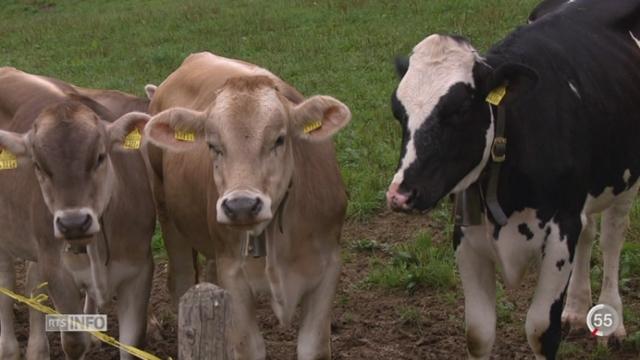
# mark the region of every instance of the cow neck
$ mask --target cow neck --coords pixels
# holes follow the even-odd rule
[[[489,104],[491,114],[495,114],[494,109],[497,110],[497,116],[495,120],[495,131],[493,140],[490,151],[490,161],[483,171],[478,180],[466,189],[455,196],[455,205],[454,212],[455,226],[471,226],[483,224],[483,212],[488,211],[496,224],[503,226],[507,223],[507,217],[499,203],[497,194],[502,163],[506,160],[506,147],[507,143],[506,132],[506,103],[504,100],[501,105],[496,106]],[[481,184],[487,182],[486,191]]]
[[[100,216],[101,236],[100,236],[103,240],[105,246],[106,256],[105,262],[105,266],[108,266],[110,262],[110,248],[109,243],[104,224],[104,216]],[[76,255],[81,254],[87,254],[87,245],[76,245],[68,244],[67,250],[71,252]]]
[[[247,231],[247,239],[243,251],[244,256],[248,256],[250,255],[255,258],[265,257],[267,249],[266,245],[267,227],[271,226],[274,220],[277,222],[278,229],[282,235],[284,233],[283,220],[283,212],[286,205],[293,182],[292,178],[288,187],[270,223],[259,235],[252,235]]]

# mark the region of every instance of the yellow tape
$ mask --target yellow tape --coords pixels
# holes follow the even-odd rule
[[[139,149],[142,137],[142,135],[139,129],[137,128],[136,128],[128,134],[125,138],[124,140],[123,147],[129,149]]]
[[[175,131],[175,139],[180,140],[178,141],[193,142],[195,141],[195,134],[194,132],[184,131]]]
[[[488,95],[486,99],[487,102],[495,106],[499,106],[501,102],[505,96],[507,92],[506,88],[506,84],[504,84],[500,86],[491,91]]]
[[[1,151],[0,149],[0,170],[8,170],[17,168],[17,160],[16,156],[7,150],[6,149],[2,149]]]
[[[319,120],[315,120],[305,125],[303,130],[305,134],[311,133],[312,132],[322,127],[322,122]]]
[[[46,294],[40,294],[34,297],[28,298],[5,288],[0,287],[0,292],[17,301],[23,303],[36,310],[43,313],[53,315],[61,314],[54,309],[43,304],[41,304],[49,298]],[[123,344],[102,332],[94,331],[89,332],[101,341],[107,344],[125,351],[130,354],[142,360],[162,360],[160,358],[129,345]],[[36,288],[39,289],[47,285],[47,283],[43,283]]]

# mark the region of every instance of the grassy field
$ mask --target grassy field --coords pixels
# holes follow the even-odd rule
[[[349,215],[359,218],[366,217],[382,205],[384,192],[397,161],[399,128],[390,114],[389,98],[396,81],[392,64],[395,56],[409,53],[412,47],[427,35],[435,32],[464,34],[483,50],[516,25],[523,23],[536,0],[472,0],[460,1],[440,0],[418,1],[264,1],[74,0],[3,0],[0,9],[0,65],[10,65],[30,72],[49,75],[84,86],[119,89],[141,95],[145,84],[161,82],[190,53],[207,50],[229,57],[240,58],[266,67],[293,84],[306,94],[331,94],[349,105],[354,115],[353,122],[338,138],[340,162],[351,196]]]
[[[396,82],[393,63],[394,56],[408,54],[413,46],[427,35],[435,32],[459,34],[468,37],[480,50],[484,50],[516,26],[525,22],[528,13],[539,0],[484,0],[372,1],[363,0],[273,1],[193,0],[0,0],[0,66],[13,66],[29,72],[56,77],[82,86],[118,89],[142,95],[145,83],[159,84],[190,53],[207,50],[224,56],[243,59],[264,66],[291,83],[306,95],[325,94],[335,96],[349,105],[353,113],[353,121],[337,138],[339,162],[351,197],[349,215],[352,220],[368,220],[383,206],[384,193],[395,167],[399,153],[399,128],[390,114],[389,99]],[[350,244],[345,254],[367,252],[388,254],[373,261],[365,286],[404,289],[410,294],[417,288],[426,287],[442,291],[448,297],[458,283],[449,244],[433,241],[431,232],[420,232],[411,243],[388,247],[373,239],[363,238]],[[623,289],[631,283],[638,284],[640,268],[640,206],[636,205],[632,217],[631,239],[626,245],[621,269]],[[500,293],[498,308],[501,321],[509,317],[514,307]],[[579,347],[569,344],[561,349],[566,358],[583,358],[587,356]],[[398,315],[408,322],[416,322],[421,313],[412,308],[401,308]],[[432,215],[444,230],[451,229],[445,209]],[[640,314],[630,312],[624,317],[638,328],[640,324]],[[640,349],[640,332],[629,335]],[[598,350],[591,358],[606,358],[606,350]],[[601,276],[594,276],[595,287]],[[600,270],[596,265],[594,275]]]

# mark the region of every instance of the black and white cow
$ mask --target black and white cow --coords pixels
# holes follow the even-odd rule
[[[447,194],[458,193],[477,183],[486,195],[488,184],[487,168],[491,167],[497,115],[501,110],[506,124],[506,160],[501,163],[497,191],[498,203],[506,215],[505,226],[498,226],[494,213],[484,209],[483,225],[461,227],[455,235],[456,257],[464,288],[467,345],[470,358],[488,359],[495,339],[495,266],[500,267],[506,287],[514,287],[520,282],[531,259],[540,260],[537,288],[527,315],[526,330],[528,341],[538,359],[555,359],[561,336],[561,319],[582,327],[592,300],[589,284],[589,263],[595,214],[602,213],[601,240],[604,262],[604,280],[599,302],[609,304],[622,314],[622,305],[618,289],[619,258],[629,211],[640,183],[640,21],[640,0],[575,0],[515,31],[497,44],[483,57],[463,38],[434,34],[416,45],[408,61],[398,61],[398,72],[402,78],[392,98],[392,109],[402,128],[403,135],[400,164],[387,193],[388,206],[397,211],[430,210]],[[498,107],[486,103],[487,94],[507,83],[506,97]],[[619,338],[626,335],[622,323],[613,336]],[[563,315],[563,304],[568,286],[568,302]]]
[[[531,12],[528,18],[528,22],[531,23],[541,18],[546,15],[557,11],[561,11],[565,5],[570,4],[576,0],[544,0],[537,5]]]

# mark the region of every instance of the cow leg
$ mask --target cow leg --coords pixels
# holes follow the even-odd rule
[[[29,335],[26,356],[26,360],[41,360],[50,358],[48,339],[46,335],[45,324],[45,314],[30,308],[29,311]],[[29,261],[27,263],[27,272],[25,288],[25,292],[33,297],[46,292],[45,288],[37,289],[38,285],[43,282],[36,263]]]
[[[93,299],[87,294],[85,294],[84,313],[85,314],[99,314],[99,310],[96,301]],[[102,342],[97,338],[93,336],[90,337],[91,341],[91,350],[97,349],[101,347]]]
[[[583,230],[578,241],[575,254],[574,267],[569,284],[565,308],[562,314],[562,322],[574,329],[586,328],[586,324],[585,320],[588,312],[592,304],[592,298],[590,273],[591,267],[590,265],[592,245],[596,235],[596,223],[594,217],[588,217],[588,221]]]
[[[220,278],[221,286],[228,291],[231,297],[231,307],[233,323],[231,336],[236,360],[264,360],[266,357],[266,352],[264,340],[258,326],[256,318],[255,302],[252,291],[241,266],[241,262],[230,256],[228,257],[219,257],[216,261],[218,265],[218,274]]]
[[[44,257],[41,251],[41,256],[39,256],[38,269],[48,283],[48,287],[49,293],[57,311],[62,314],[83,314],[83,295],[77,287],[72,278],[65,270],[59,259]],[[61,332],[61,339],[62,346],[66,360],[80,360],[85,358],[85,354],[89,351],[91,341],[89,332]],[[51,255],[55,256],[55,254],[46,254]]]
[[[167,280],[169,289],[174,307],[177,310],[181,296],[195,284],[197,280],[196,265],[191,247],[187,245],[189,241],[181,235],[171,220],[165,219],[161,224],[168,256],[168,275]]]
[[[631,208],[637,189],[635,186],[633,190],[621,195],[618,201],[609,208],[603,212],[602,219],[600,244],[603,256],[603,275],[602,286],[599,301],[600,304],[607,304],[613,307],[618,313],[620,320],[620,324],[618,328],[611,336],[611,340],[618,341],[623,339],[626,335],[626,331],[623,322],[623,310],[622,301],[619,292],[619,274],[620,254],[623,246],[625,233],[629,223],[628,213]]]
[[[143,267],[135,278],[122,284],[118,293],[118,300],[117,307],[118,311],[119,333],[119,342],[137,347],[143,346],[145,338],[147,322],[147,312],[151,289],[153,273],[153,262],[150,257],[145,263]],[[121,350],[120,355],[120,359],[134,359],[133,356]]]
[[[7,296],[0,294],[0,359],[18,360],[20,357],[19,345],[15,334],[14,325],[13,300]],[[4,253],[0,253],[0,286],[15,291],[15,271],[13,258]]]
[[[341,266],[339,249],[336,249],[325,268],[324,276],[321,283],[311,292],[306,295],[302,304],[302,315],[301,324],[298,336],[298,343],[297,348],[298,360],[331,360],[331,321],[332,307],[340,273]]]
[[[463,286],[465,302],[465,324],[468,355],[469,359],[489,359],[495,339],[496,320],[495,301],[496,292],[495,281],[495,264],[487,253],[475,247],[486,242],[486,235],[484,227],[466,227],[455,231],[462,231],[458,235],[462,237],[456,251],[456,259]]]
[[[561,318],[565,296],[573,266],[573,255],[582,230],[582,223],[579,217],[561,220],[558,225],[551,223],[546,225],[547,234],[542,244],[541,255],[542,259],[535,293],[526,318],[526,331],[529,344],[537,359],[555,359],[561,339]]]

